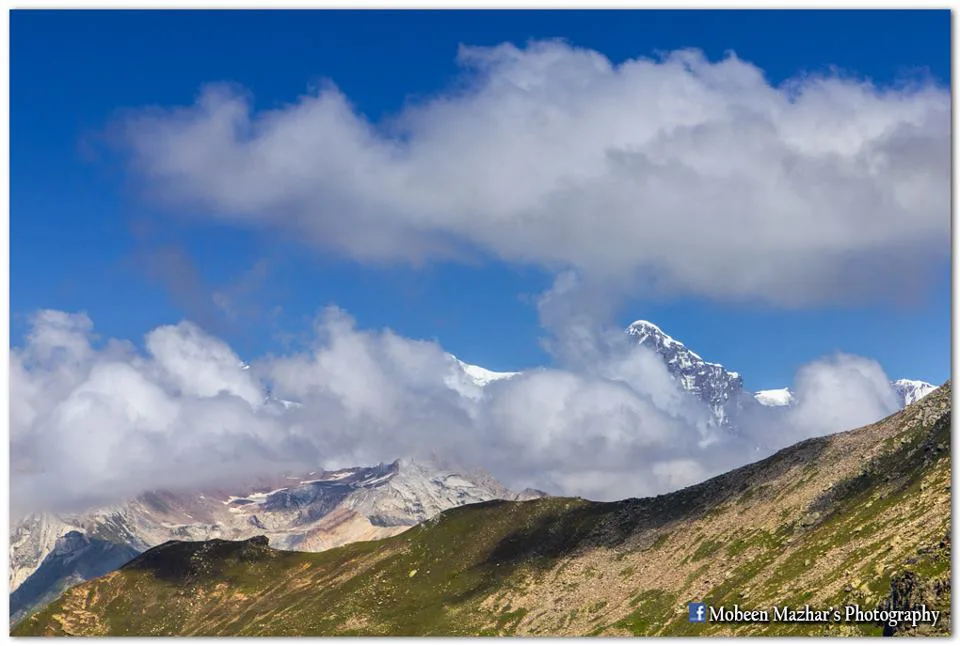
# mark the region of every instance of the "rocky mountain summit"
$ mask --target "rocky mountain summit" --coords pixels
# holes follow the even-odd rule
[[[603,504],[558,496],[526,501],[491,501],[452,508],[399,535],[377,541],[356,543],[316,554],[280,551],[266,537],[244,541],[171,542],[158,546],[117,571],[70,589],[56,602],[13,627],[13,635],[540,635],[812,635],[951,634],[951,388],[948,384],[888,418],[856,430],[805,440],[765,459],[670,494]],[[916,610],[921,603],[937,613],[937,623],[896,627],[874,620],[827,622],[690,623],[687,602],[746,609],[847,607]]]
[[[722,365],[705,361],[701,356],[694,352],[649,321],[637,320],[626,328],[626,333],[636,339],[637,343],[657,352],[661,357],[670,373],[682,389],[693,394],[709,406],[717,423],[721,426],[733,426],[742,406],[743,380],[739,373],[726,370]]]
[[[636,339],[638,343],[657,352],[663,360],[669,372],[682,389],[694,395],[709,406],[718,425],[729,428],[736,427],[738,419],[745,409],[756,404],[769,407],[791,406],[797,404],[795,394],[788,388],[763,390],[752,393],[744,391],[742,376],[737,372],[730,371],[720,364],[708,362],[653,323],[638,319],[626,328],[626,333]],[[912,404],[936,389],[934,385],[919,380],[900,379],[891,382],[902,407]]]
[[[404,459],[389,464],[269,478],[245,488],[180,492],[155,491],[118,505],[70,515],[40,514],[27,516],[12,526],[10,549],[11,615],[17,617],[55,597],[68,585],[110,572],[137,554],[169,540],[245,539],[258,534],[266,535],[275,548],[318,552],[347,543],[391,536],[455,506],[497,499],[520,500],[546,495],[538,491],[511,492],[486,473],[443,468],[431,462]]]

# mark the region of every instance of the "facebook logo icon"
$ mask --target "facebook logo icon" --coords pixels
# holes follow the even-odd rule
[[[689,622],[701,623],[706,621],[706,607],[705,603],[699,602],[691,602],[688,604],[689,614]]]

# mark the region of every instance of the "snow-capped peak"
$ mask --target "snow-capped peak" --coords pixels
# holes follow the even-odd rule
[[[757,402],[765,406],[778,407],[792,405],[795,401],[794,396],[788,388],[783,388],[779,389],[774,389],[758,391],[753,395]]]
[[[663,348],[676,349],[681,349],[690,357],[709,366],[724,367],[720,364],[706,361],[697,353],[689,349],[686,345],[664,332],[658,325],[646,320],[637,320],[630,324],[626,330],[627,334],[637,337],[637,341],[642,344],[649,338],[655,339],[655,343]],[[735,372],[727,371],[728,374],[735,378],[740,377],[739,373]]]
[[[890,383],[897,393],[900,400],[901,407],[911,405],[936,389],[936,386],[923,381],[906,379],[899,379]],[[759,391],[753,394],[756,401],[762,405],[775,407],[784,406],[793,406],[796,402],[796,398],[788,388],[775,389]]]
[[[511,378],[519,374],[518,372],[496,372],[474,365],[463,362],[451,353],[445,353],[448,364],[447,373],[443,379],[446,386],[468,400],[479,401],[485,396],[485,388],[491,383]]]
[[[899,379],[891,383],[901,398],[904,406],[910,405],[921,399],[937,388],[934,385],[923,381],[906,379]]]
[[[664,332],[658,325],[646,320],[636,320],[628,326],[626,332],[631,335],[637,337],[638,343],[642,343],[647,339],[651,337],[656,338],[659,344],[667,348],[684,348],[689,355],[701,361],[703,360],[699,355],[687,348],[683,344]]]
[[[687,348],[684,344],[667,334],[657,325],[645,320],[636,320],[626,328],[626,333],[636,339],[638,343],[658,353],[672,376],[683,390],[691,393],[709,405],[719,425],[730,425],[735,423],[733,419],[738,413],[742,388],[742,380],[739,373],[727,371],[722,365],[704,361],[701,356]]]
[[[491,371],[476,365],[468,364],[456,358],[459,367],[479,386],[484,386],[492,382],[510,378],[520,374],[517,372],[499,372]]]

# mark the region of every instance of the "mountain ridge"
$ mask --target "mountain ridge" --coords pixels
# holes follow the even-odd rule
[[[149,567],[142,561],[71,589],[56,602],[15,627],[14,634],[239,635],[496,635],[819,634],[950,634],[950,454],[951,388],[949,382],[934,393],[875,424],[837,434],[805,440],[760,461],[675,492],[651,498],[602,503],[566,498],[546,498],[525,502],[493,501],[452,508],[394,537],[311,554],[276,551],[261,541],[233,546],[173,544],[155,550]],[[857,604],[907,610],[922,602],[944,613],[938,626],[884,626],[875,624],[694,624],[686,621],[687,600],[752,607]],[[215,558],[196,557],[205,551],[226,554]]]
[[[248,503],[225,505],[235,517],[223,518],[222,509],[210,510],[171,492],[147,492],[133,501],[84,514],[61,517],[51,514],[34,515],[11,525],[10,580],[12,614],[17,617],[58,593],[66,581],[77,581],[69,566],[97,576],[113,569],[126,550],[143,551],[168,539],[244,538],[263,530],[278,547],[313,551],[326,549],[352,541],[385,538],[451,506],[497,498],[532,498],[546,495],[533,489],[515,494],[481,473],[470,474],[478,486],[472,492],[450,482],[449,495],[440,492],[447,485],[439,483],[437,492],[419,485],[417,492],[392,487],[392,498],[361,494],[346,502],[347,490],[330,482],[320,493],[304,483],[316,473],[303,475],[298,490],[291,492],[286,476],[265,479],[263,491],[230,492],[235,502],[253,494]],[[715,424],[733,429],[743,408],[752,404],[787,406],[796,403],[788,388],[747,394],[740,374],[708,361],[650,321],[637,320],[627,327],[626,334],[657,353],[681,388],[704,401],[713,411]],[[467,397],[482,397],[484,388],[493,383],[514,378],[522,372],[497,372],[466,363],[450,353],[447,385]],[[15,594],[57,549],[59,539],[72,532],[91,536],[96,542],[80,543],[71,555],[54,558],[25,591]],[[901,379],[893,383],[904,405],[918,400],[935,387],[924,382]],[[340,484],[355,484],[366,475],[376,479],[378,467],[358,467],[329,472],[327,478],[344,477]],[[283,409],[301,407],[301,403],[280,399],[267,394],[264,405]],[[222,491],[209,491],[213,503],[229,494]],[[418,476],[422,482],[433,477],[421,468]],[[161,509],[165,507],[174,511],[169,518]],[[447,468],[447,476],[458,470]],[[444,470],[433,464],[437,474]],[[37,582],[45,580],[46,590]]]
[[[151,491],[127,502],[73,515],[37,514],[13,525],[10,556],[11,616],[17,618],[57,596],[67,584],[108,573],[134,555],[171,539],[243,539],[264,532],[275,545],[288,549],[319,551],[350,542],[392,536],[450,507],[492,499],[529,499],[547,494],[532,489],[514,493],[482,471],[447,468],[429,460],[400,459],[388,464],[265,478],[246,489],[224,490],[209,488],[187,492]]]
[[[796,396],[789,388],[771,389],[752,392],[745,391],[741,373],[729,370],[722,364],[707,361],[680,341],[663,331],[661,327],[647,320],[640,319],[633,322],[624,331],[640,344],[656,352],[664,362],[673,378],[680,388],[698,398],[710,407],[718,426],[735,429],[738,420],[745,408],[755,403],[769,407],[793,406],[796,402]],[[890,382],[899,400],[900,409],[915,402],[936,389],[934,385],[921,381],[901,378]]]

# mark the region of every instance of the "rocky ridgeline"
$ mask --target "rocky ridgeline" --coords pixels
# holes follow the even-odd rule
[[[743,402],[743,380],[739,373],[728,371],[722,365],[705,361],[697,354],[689,349],[683,344],[665,333],[656,325],[648,321],[637,320],[626,329],[627,334],[636,339],[637,343],[657,352],[663,360],[670,374],[683,389],[699,398],[709,406],[717,423],[722,426],[734,426]]]

